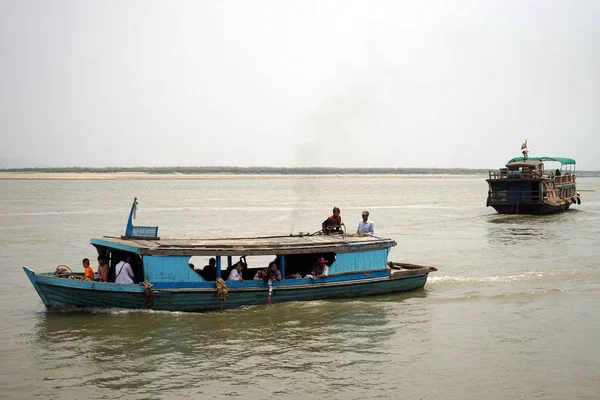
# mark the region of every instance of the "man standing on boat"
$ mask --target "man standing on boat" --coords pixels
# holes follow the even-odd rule
[[[115,268],[115,272],[116,276],[115,279],[115,283],[124,284],[133,284],[135,275],[134,274],[130,263],[131,261],[131,256],[127,255],[124,260],[118,263]]]
[[[522,144],[521,149],[523,156],[524,160],[526,161],[528,157],[527,140],[526,138],[525,140]]]
[[[357,230],[357,234],[373,236],[374,232],[374,229],[373,222],[368,219],[369,217],[369,212],[367,211],[363,211],[362,214],[362,221],[359,222]]]
[[[322,224],[322,230],[324,234],[331,234],[340,232],[340,226],[342,222],[340,209],[337,207],[333,207],[333,214],[325,220]]]

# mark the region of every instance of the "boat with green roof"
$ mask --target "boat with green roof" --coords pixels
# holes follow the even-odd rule
[[[561,157],[527,157],[526,150],[523,157],[516,157],[508,161],[503,169],[489,171],[487,206],[492,207],[500,214],[517,214],[540,215],[567,211],[572,205],[581,204],[580,194],[576,191],[576,178],[575,169],[576,163],[574,159]],[[546,163],[556,163],[557,168],[547,168]]]

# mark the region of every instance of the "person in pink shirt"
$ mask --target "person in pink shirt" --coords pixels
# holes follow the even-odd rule
[[[98,270],[97,268],[98,274],[98,278],[100,282],[108,282],[109,268],[108,264],[105,263],[104,258],[102,255],[97,258],[98,262]]]

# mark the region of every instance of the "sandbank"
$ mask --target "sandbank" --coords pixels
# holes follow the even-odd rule
[[[212,179],[309,179],[336,178],[347,179],[366,178],[371,179],[375,178],[386,179],[411,179],[468,178],[478,177],[481,175],[467,174],[462,175],[456,174],[226,174],[228,173],[220,174],[211,173],[201,174],[184,174],[180,173],[164,174],[153,174],[141,172],[92,173],[84,172],[80,173],[68,172],[63,173],[29,172],[0,172],[0,180],[189,180]]]

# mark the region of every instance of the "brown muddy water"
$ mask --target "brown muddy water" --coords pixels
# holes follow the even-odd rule
[[[486,178],[399,178],[368,176],[302,179],[291,178],[109,181],[0,180],[0,397],[10,399],[185,399],[189,398],[318,399],[600,399],[600,178],[579,178],[578,188],[596,191],[582,192],[582,204],[567,213],[542,217],[498,215],[485,206],[487,190]],[[378,236],[393,237],[397,242],[390,259],[439,267],[422,291],[347,300],[292,303],[201,314],[118,310],[88,310],[84,312],[47,312],[21,268],[26,265],[40,272],[52,272],[59,263],[79,269],[82,257],[95,258],[90,237],[122,234],[133,196],[139,196],[138,225],[159,225],[161,237],[251,236],[316,231],[333,206],[341,207],[343,220],[350,227],[357,225],[363,208],[369,210]]]

